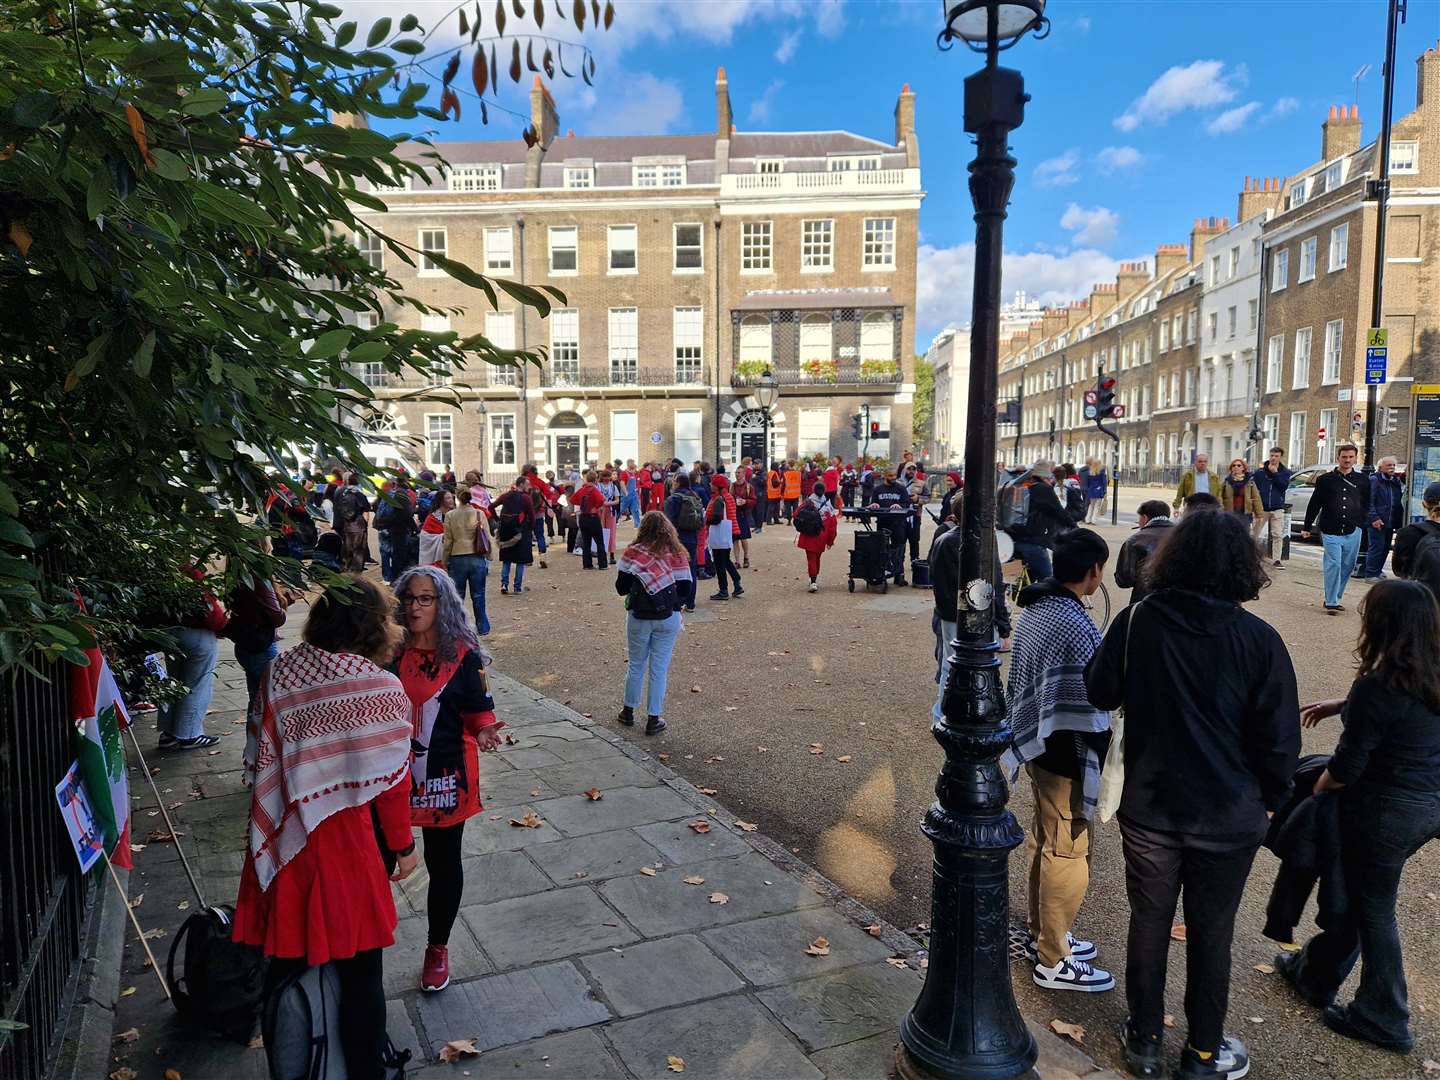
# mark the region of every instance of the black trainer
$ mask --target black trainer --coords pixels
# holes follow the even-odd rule
[[[745,591],[743,587],[736,585],[733,590],[732,595],[737,598],[743,595]]]
[[[1248,1052],[1241,1040],[1232,1036],[1225,1036],[1220,1047],[1207,1058],[1202,1058],[1199,1052],[1187,1044],[1181,1055],[1180,1066],[1174,1076],[1180,1080],[1195,1078],[1219,1077],[1225,1080],[1237,1080],[1248,1075],[1250,1067]]]
[[[646,736],[652,736],[657,735],[665,731],[668,725],[662,717],[655,715],[649,716],[645,730]]]
[[[1124,1050],[1127,1070],[1131,1076],[1149,1078],[1163,1076],[1164,1066],[1163,1033],[1153,1036],[1142,1036],[1137,1034],[1128,1019],[1123,1021],[1119,1029],[1120,1040]]]
[[[1276,969],[1299,997],[1309,1005],[1322,1009],[1334,1003],[1333,995],[1324,998],[1302,986],[1299,980],[1299,968],[1300,954],[1283,952],[1275,955],[1274,964]]]
[[[718,592],[711,595],[710,600],[726,601],[730,598],[728,593],[724,592]]]
[[[1322,1019],[1326,1027],[1336,1033],[1353,1040],[1369,1043],[1382,1049],[1400,1054],[1409,1054],[1414,1048],[1414,1038],[1396,1039],[1379,1036],[1367,1028],[1361,1028],[1350,1015],[1347,1007],[1332,1004],[1323,1010]]]
[[[627,726],[633,726],[635,723],[635,718],[633,708],[627,705],[622,707],[616,720],[621,724]]]

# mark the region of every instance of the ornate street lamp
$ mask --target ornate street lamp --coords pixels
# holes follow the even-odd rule
[[[487,464],[485,454],[488,433],[487,428],[487,418],[488,410],[486,400],[482,397],[477,400],[476,411],[479,418],[480,436],[478,442],[481,458],[480,464],[482,475],[486,470]]]
[[[780,394],[780,386],[771,369],[767,366],[757,380],[755,386],[755,395],[762,413],[763,431],[762,456],[762,472],[768,475],[769,466],[771,411]]]
[[[922,830],[934,845],[931,945],[925,986],[901,1027],[897,1072],[901,1077],[1008,1078],[1030,1074],[1037,1057],[1037,1047],[1015,1005],[1008,962],[1008,856],[1023,841],[1023,831],[1006,805],[1007,786],[997,761],[1011,741],[999,672],[1001,664],[994,632],[993,583],[998,350],[1003,220],[1014,180],[1015,160],[1008,154],[1007,135],[1022,123],[1026,96],[1020,72],[998,66],[998,54],[1030,32],[1041,38],[1049,31],[1042,0],[943,0],[944,27],[937,43],[946,50],[958,40],[986,56],[986,66],[964,80],[964,129],[976,136],[977,156],[969,167],[976,231],[969,395],[966,435],[957,637],[940,719],[931,729],[947,756]]]

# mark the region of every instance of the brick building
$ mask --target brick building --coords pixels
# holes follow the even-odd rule
[[[549,349],[544,368],[455,371],[444,399],[424,399],[422,379],[394,379],[375,367],[361,373],[382,402],[369,427],[400,438],[413,465],[479,467],[492,482],[503,483],[528,459],[546,467],[619,459],[734,461],[763,451],[762,417],[750,388],[768,366],[782,387],[771,425],[771,456],[858,453],[850,418],[867,404],[883,436],[869,445],[873,456],[896,456],[909,446],[913,393],[916,252],[921,191],[914,94],[904,87],[895,106],[893,143],[839,131],[752,133],[734,129],[726,72],[716,75],[716,131],[703,135],[590,137],[562,136],[554,101],[537,76],[530,98],[537,145],[513,141],[439,143],[449,171],[430,185],[384,190],[387,212],[363,211],[378,229],[494,276],[560,288],[568,299],[545,320],[501,297],[499,311],[437,267],[386,266],[409,294],[457,313],[428,319],[423,328],[482,333],[499,347]],[[401,309],[390,315],[403,325],[415,316]]]

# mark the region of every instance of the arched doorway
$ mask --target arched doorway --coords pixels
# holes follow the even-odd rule
[[[722,416],[720,438],[720,451],[726,464],[735,465],[746,456],[758,458],[763,447],[764,431],[764,419],[757,399],[752,395],[730,402]],[[769,458],[773,460],[784,458],[788,449],[785,413],[782,407],[771,411]]]
[[[573,411],[556,413],[546,430],[546,459],[557,468],[580,468],[589,463],[591,457],[590,434],[583,418]]]
[[[772,426],[770,433],[770,446],[767,451],[765,444],[765,427],[763,411],[757,408],[744,410],[735,418],[728,460],[733,463],[737,463],[747,457],[753,460],[771,460],[774,456],[775,433]]]

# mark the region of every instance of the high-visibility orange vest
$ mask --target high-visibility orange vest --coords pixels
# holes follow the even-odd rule
[[[783,498],[783,480],[779,470],[772,470],[768,473],[767,484],[767,489],[768,499],[773,500],[779,500]]]
[[[799,499],[801,495],[801,473],[797,470],[787,470],[784,474],[783,498],[788,499]]]

